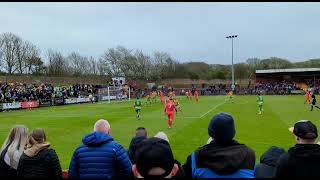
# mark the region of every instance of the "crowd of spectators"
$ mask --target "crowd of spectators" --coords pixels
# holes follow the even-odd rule
[[[289,94],[294,90],[302,90],[298,85],[298,84],[292,81],[275,81],[271,82],[260,82],[256,83],[255,87],[253,88],[257,91],[264,91],[269,94]]]
[[[320,167],[320,146],[316,140],[318,136],[317,128],[311,121],[305,120],[298,121],[289,130],[295,136],[296,144],[287,151],[280,147],[272,146],[261,156],[260,163],[256,164],[255,151],[243,143],[238,142],[235,138],[236,134],[235,121],[231,114],[221,112],[212,117],[207,128],[209,139],[204,145],[192,151],[183,164],[176,160],[171,149],[169,138],[164,132],[158,132],[154,137],[149,137],[147,131],[144,127],[138,127],[127,150],[111,136],[111,126],[108,121],[101,119],[94,124],[93,131],[86,134],[82,139],[82,143],[74,150],[68,170],[62,170],[60,165],[59,158],[47,139],[44,129],[39,128],[35,129],[29,135],[27,126],[21,125],[14,126],[0,149],[0,178],[54,178],[58,179],[67,178],[127,178],[131,179],[140,178],[253,178],[320,177],[318,171]]]
[[[96,93],[98,86],[94,85],[84,84],[77,84],[70,86],[55,86],[51,84],[36,84],[14,83],[0,83],[0,103],[6,103],[19,102],[37,100],[41,99],[62,98],[74,97],[85,96],[92,93]]]
[[[298,82],[292,81],[273,81],[271,82],[266,81],[262,82],[258,82],[253,85],[243,86],[238,85],[240,84],[235,84],[234,94],[235,93],[236,94],[247,95],[245,94],[252,95],[256,95],[257,93],[262,91],[263,93],[271,95],[279,95],[292,94],[293,91],[297,91],[297,90],[301,91],[305,90],[300,87]],[[175,88],[175,89],[180,95],[184,95],[186,91],[191,90],[193,93],[194,89],[200,90],[199,91],[201,95],[224,95],[231,91],[231,87],[229,85],[220,83],[220,84],[211,85],[205,88],[196,88],[192,87],[188,88]],[[312,88],[313,93],[319,93],[319,90],[320,86],[314,86],[314,82],[312,81],[306,81],[302,83],[305,83],[308,87]]]
[[[97,94],[99,89],[107,89],[108,85],[100,85],[78,84],[67,86],[58,86],[50,84],[36,84],[14,83],[0,83],[0,103],[7,103],[27,101],[36,100],[46,100],[54,98],[65,98],[72,97],[87,96],[90,94]],[[288,94],[295,90],[302,90],[298,85],[298,83],[291,81],[274,81],[270,82],[264,81],[266,82],[258,82],[253,85],[255,86],[249,85],[246,87],[241,86],[238,84],[235,85],[235,94],[255,94],[258,92],[262,91],[266,94],[275,94],[279,95]],[[201,95],[224,95],[228,93],[231,89],[229,85],[220,83],[220,84],[211,85],[205,88],[201,88],[193,86],[189,88],[174,88],[173,90],[179,95],[185,95],[185,92],[189,90],[193,92],[197,89]],[[151,90],[157,90],[157,88],[151,89],[137,89],[132,86],[130,86],[132,94],[133,93],[139,94],[143,96],[147,95]],[[160,90],[166,94],[173,88],[164,86]],[[109,83],[110,87],[110,91],[115,92],[118,88],[115,84]],[[314,87],[314,81],[306,81],[307,86]],[[319,87],[313,88],[313,92],[318,92]]]

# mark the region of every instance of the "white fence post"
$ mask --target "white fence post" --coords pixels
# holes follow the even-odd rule
[[[109,85],[107,89],[108,93],[108,101],[110,104],[110,94]]]
[[[130,100],[130,95],[131,91],[129,86],[129,93],[128,98],[129,96],[129,102]]]

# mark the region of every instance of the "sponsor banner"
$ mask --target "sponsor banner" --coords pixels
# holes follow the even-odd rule
[[[64,103],[64,99],[62,98],[55,98],[54,103],[54,105],[63,105]]]
[[[39,102],[37,101],[30,101],[26,102],[21,102],[21,107],[24,108],[32,108],[39,107]]]
[[[65,104],[73,104],[78,103],[77,100],[77,98],[67,98],[69,99],[65,99]]]
[[[291,91],[291,94],[304,94],[304,91],[302,90],[295,90]]]
[[[15,102],[17,103],[3,103],[2,105],[2,109],[17,109],[21,108],[21,103],[19,102]]]
[[[103,101],[108,100],[108,96],[101,96],[101,100]]]
[[[39,105],[40,107],[51,106],[51,102],[52,104],[51,99],[40,99],[39,101]]]
[[[116,96],[102,96],[101,99],[102,101],[109,100],[110,97],[110,100],[115,100],[116,98]]]
[[[87,102],[86,99],[87,98],[77,98],[77,103],[80,103]]]
[[[85,102],[91,102],[91,99],[89,98],[84,98],[86,99]],[[92,101],[95,102],[96,101],[96,97],[92,97]]]

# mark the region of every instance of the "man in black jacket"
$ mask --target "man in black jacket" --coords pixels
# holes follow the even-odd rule
[[[223,112],[214,116],[211,120],[208,127],[208,132],[210,136],[213,140],[209,143],[193,152],[188,157],[186,162],[183,166],[184,174],[189,178],[254,178],[255,156],[254,151],[245,145],[239,143],[233,139],[235,135],[235,126],[233,117],[229,114]]]
[[[320,177],[320,172],[319,174],[320,166],[320,145],[316,144],[316,140],[318,136],[317,127],[310,121],[306,120],[302,120],[295,123],[294,127],[289,129],[296,137],[296,145],[288,150],[288,153],[283,154],[280,158],[277,164],[276,172],[275,173],[275,177],[280,178],[292,177],[296,178],[303,177]]]
[[[141,142],[147,138],[147,130],[143,127],[139,127],[136,129],[136,133],[134,138],[132,138],[132,139],[129,146],[128,153],[130,161],[134,164],[135,162],[135,153],[137,149],[137,145]]]
[[[276,169],[277,161],[279,160],[280,156],[286,152],[283,148],[274,146],[271,146],[260,158],[260,164],[257,165],[254,172],[255,178],[272,178]]]

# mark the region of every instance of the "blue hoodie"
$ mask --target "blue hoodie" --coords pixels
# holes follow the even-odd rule
[[[130,161],[127,153],[123,146],[119,144],[113,140],[112,136],[99,132],[93,132],[84,136],[82,140],[83,144],[80,145],[75,151],[71,160],[68,174],[70,178],[108,178],[123,177],[127,177],[131,176],[132,172],[132,165]]]

